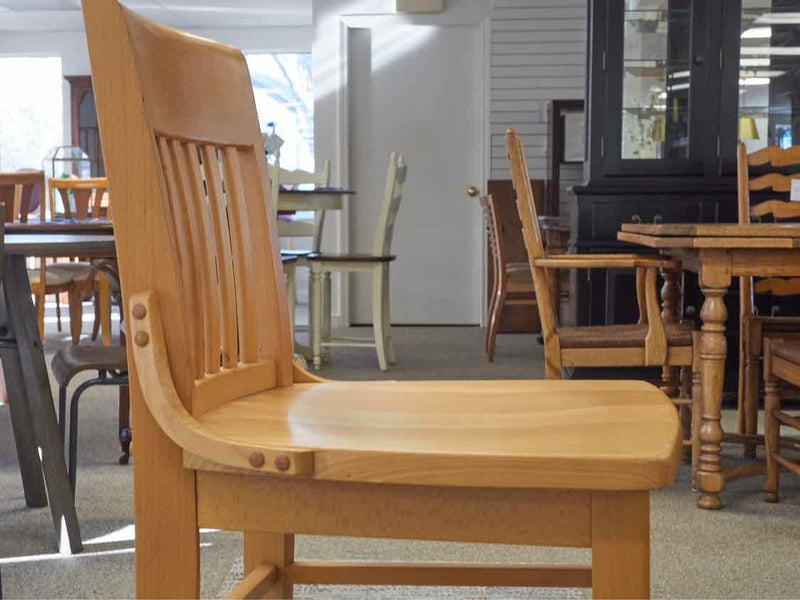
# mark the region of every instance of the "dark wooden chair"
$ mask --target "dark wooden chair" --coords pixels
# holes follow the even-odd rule
[[[800,441],[782,440],[780,436],[780,428],[784,426],[800,432],[800,418],[793,416],[782,410],[781,401],[781,381],[800,387],[800,341],[766,338],[764,342],[765,420],[765,436],[767,473],[763,493],[764,500],[768,502],[779,502],[779,481],[781,468],[785,469],[796,475],[800,475],[800,463],[789,459],[781,453],[781,446],[787,446],[796,451],[800,451]]]
[[[492,195],[479,198],[485,216],[489,246],[494,267],[492,291],[490,296],[488,322],[485,344],[489,362],[493,362],[497,338],[504,307],[515,305],[536,306],[536,298],[529,263],[508,262],[505,239],[505,229],[500,221]]]

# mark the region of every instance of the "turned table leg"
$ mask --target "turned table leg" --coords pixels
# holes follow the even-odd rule
[[[724,300],[724,296],[730,284],[730,270],[727,264],[728,254],[720,251],[709,251],[702,262],[700,281],[705,300],[701,311],[702,331],[700,350],[702,365],[702,414],[699,432],[700,451],[696,481],[699,492],[698,507],[708,509],[718,509],[723,506],[719,494],[724,488],[725,480],[720,461],[723,432],[721,425],[721,403],[723,391],[726,353],[727,353],[726,326],[727,311]]]

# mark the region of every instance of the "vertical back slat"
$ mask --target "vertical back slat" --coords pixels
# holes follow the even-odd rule
[[[236,311],[236,296],[234,285],[233,263],[229,228],[221,177],[219,160],[216,148],[209,145],[203,145],[201,151],[212,224],[220,292],[220,307],[222,366],[229,369],[237,364]]]
[[[247,206],[244,194],[244,188],[238,154],[236,147],[226,146],[223,150],[223,161],[225,184],[225,194],[227,199],[228,215],[232,245],[234,270],[236,285],[236,296],[237,320],[239,336],[239,357],[242,362],[248,363],[257,361],[257,339],[255,335],[254,312],[247,309],[252,301],[250,279],[258,275],[250,272],[249,266],[250,242],[248,228]]]
[[[191,356],[191,361],[194,377],[198,378],[203,375],[203,360],[202,353],[198,352],[195,342],[198,338],[196,331],[197,321],[195,313],[197,309],[194,271],[193,262],[191,237],[187,214],[183,208],[179,181],[173,155],[168,142],[164,137],[158,137],[158,145],[167,193],[172,224],[171,231],[175,239],[178,260],[180,268],[183,305],[182,309]]]
[[[205,369],[207,373],[217,373],[220,369],[220,332],[219,323],[220,299],[217,275],[217,260],[212,227],[210,222],[208,201],[203,184],[197,146],[188,142],[183,148],[182,159],[185,164],[190,190],[191,207],[189,213],[192,220],[192,230],[195,236],[198,259],[202,264],[201,272],[202,288],[202,303],[204,318]]]

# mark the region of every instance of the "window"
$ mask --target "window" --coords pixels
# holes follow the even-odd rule
[[[261,131],[265,133],[272,133],[273,129],[285,141],[280,151],[281,168],[290,169],[314,170],[314,135],[311,54],[255,54],[247,55]]]
[[[41,169],[43,160],[50,149],[61,144],[63,139],[63,85],[61,59],[57,57],[0,57],[0,116],[0,172],[11,172],[23,169]]]

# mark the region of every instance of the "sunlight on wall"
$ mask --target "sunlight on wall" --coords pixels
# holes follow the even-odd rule
[[[0,57],[0,79],[3,83],[0,87],[0,172],[9,172],[27,168],[41,169],[43,160],[49,149],[62,143],[63,137],[63,87],[61,57]]]

